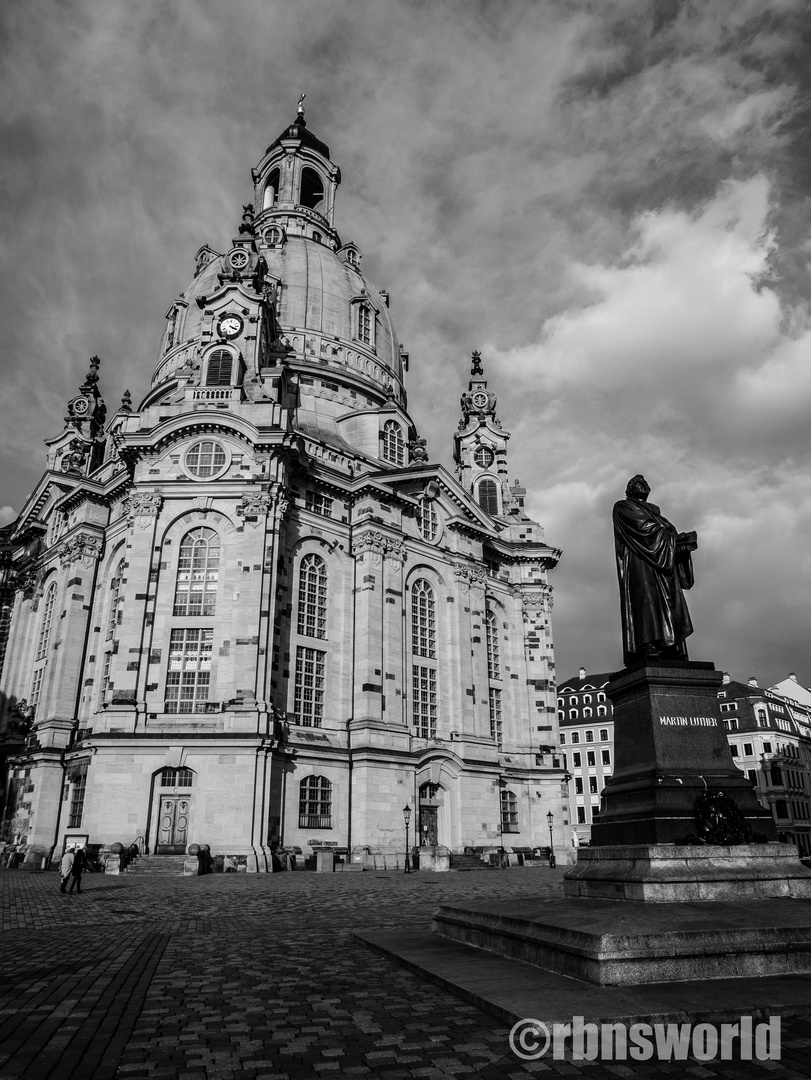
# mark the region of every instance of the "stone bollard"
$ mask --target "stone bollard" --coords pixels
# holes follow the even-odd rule
[[[316,872],[334,872],[335,868],[335,856],[333,851],[329,850],[318,850],[316,853]]]

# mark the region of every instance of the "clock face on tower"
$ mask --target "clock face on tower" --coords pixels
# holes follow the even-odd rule
[[[242,329],[243,325],[242,319],[236,315],[230,314],[221,317],[218,324],[218,331],[222,338],[229,339],[238,336]]]

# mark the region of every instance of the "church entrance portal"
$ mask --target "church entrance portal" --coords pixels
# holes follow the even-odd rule
[[[190,802],[189,797],[170,795],[161,796],[158,842],[155,850],[156,854],[182,854],[186,851]]]

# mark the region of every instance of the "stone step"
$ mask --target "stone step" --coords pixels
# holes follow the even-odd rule
[[[450,861],[450,870],[476,871],[493,869],[488,863],[483,862],[478,856],[470,854],[451,854]]]
[[[128,866],[124,872],[130,875],[169,876],[183,876],[184,866],[187,855],[144,855]]]

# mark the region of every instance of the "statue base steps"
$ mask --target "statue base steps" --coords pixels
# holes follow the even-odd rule
[[[703,901],[736,901],[786,897],[811,899],[811,871],[801,863],[794,846],[775,843],[744,844],[733,846],[699,846],[668,844],[646,845],[622,845],[579,849],[577,863],[564,877],[565,897],[667,903]]]
[[[444,904],[433,914],[433,930],[442,937],[544,969],[597,985],[633,986],[648,983],[676,983],[715,979],[811,973],[811,901],[784,899],[735,902],[641,905],[602,900],[547,902],[517,899],[509,903],[468,907]]]

